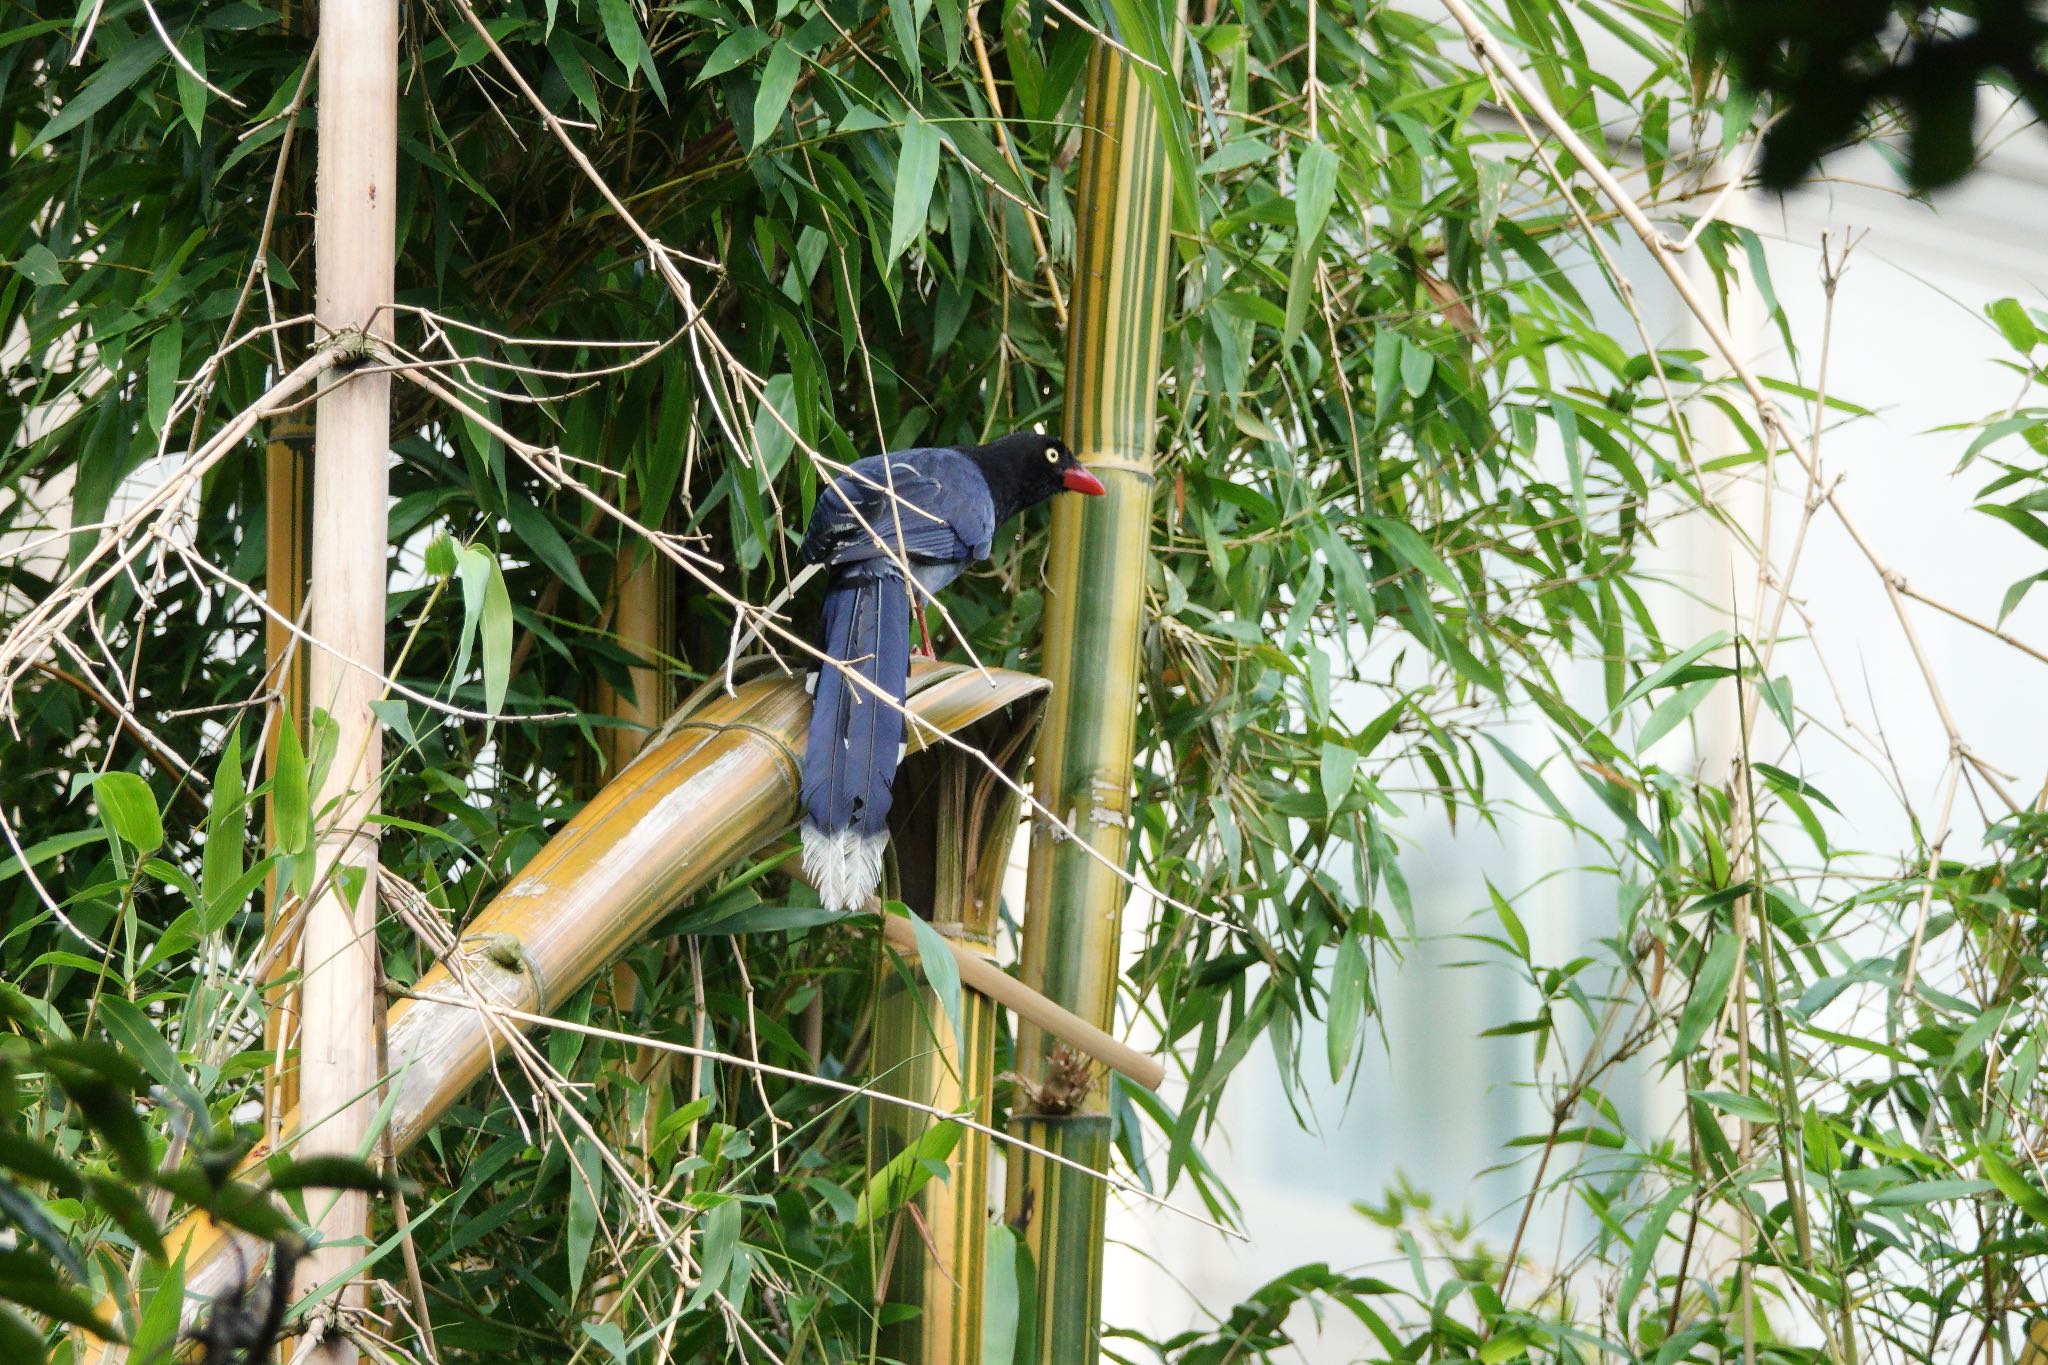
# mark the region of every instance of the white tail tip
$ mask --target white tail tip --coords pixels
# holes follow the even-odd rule
[[[806,820],[800,830],[804,867],[826,908],[845,911],[861,909],[879,885],[886,834],[864,836],[849,830],[827,835]]]

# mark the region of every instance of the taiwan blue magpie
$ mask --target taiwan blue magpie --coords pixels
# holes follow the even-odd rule
[[[1064,490],[1100,496],[1105,488],[1057,438],[1026,432],[975,447],[919,448],[859,460],[819,495],[796,560],[801,567],[820,566],[828,576],[818,645],[827,658],[811,679],[814,701],[803,766],[801,835],[805,870],[827,908],[858,909],[879,883],[893,780],[904,749],[903,701],[909,665],[909,619],[916,614],[926,656],[932,653],[922,603],[957,578],[970,562],[988,557],[996,529],[1017,513]]]

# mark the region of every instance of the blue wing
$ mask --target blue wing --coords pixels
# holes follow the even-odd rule
[[[955,449],[921,448],[862,459],[820,494],[798,556],[798,564],[821,563],[835,570],[889,557],[894,552],[911,561],[961,563],[987,557],[995,528],[995,508],[986,483],[975,463]]]

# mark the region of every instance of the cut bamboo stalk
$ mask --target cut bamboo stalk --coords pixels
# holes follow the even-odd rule
[[[314,798],[324,823],[316,840],[314,892],[305,916],[302,946],[300,1106],[303,1151],[367,1158],[376,1099],[375,973],[378,858],[370,821],[376,812],[382,742],[374,711],[384,662],[390,413],[388,373],[342,374],[321,390],[316,409],[310,634],[321,643],[308,660],[308,699],[334,723],[335,756]],[[329,332],[390,337],[395,268],[398,13],[396,0],[321,4],[318,111],[318,185],[315,249],[316,319]],[[308,1202],[320,1241],[301,1262],[295,1291],[302,1296],[347,1273],[359,1258],[368,1227],[368,1200],[361,1192],[334,1192]],[[368,1301],[359,1281],[342,1288],[324,1308],[330,1330],[314,1332],[309,1357],[317,1365],[354,1365],[360,1354],[352,1338],[333,1328],[333,1313],[359,1311]]]
[[[1066,438],[1107,488],[1105,498],[1055,500],[1047,581],[1045,669],[1053,691],[1033,770],[1037,798],[1069,824],[1078,838],[1060,838],[1044,821],[1033,825],[1021,978],[1100,1029],[1113,1022],[1125,885],[1122,880],[1130,818],[1140,636],[1153,492],[1152,462],[1162,322],[1168,284],[1170,184],[1167,153],[1155,104],[1131,63],[1105,43],[1092,52],[1082,108],[1081,170],[1076,188],[1077,252],[1067,358]],[[1036,1359],[1058,1365],[1097,1360],[1100,1342],[1101,1254],[1106,1210],[1103,1183],[1025,1154],[1008,1164],[1008,1217],[1038,1278],[1033,1301]],[[1017,1072],[1024,1079],[1010,1129],[1019,1139],[1103,1169],[1110,1155],[1107,1087],[1044,1028],[1026,1025],[1017,1034]]]
[[[577,814],[466,928],[454,960],[438,962],[387,1015],[391,1142],[401,1152],[425,1135],[439,1116],[483,1077],[505,1041],[500,1025],[472,1005],[477,998],[537,1013],[567,998],[674,906],[743,856],[788,833],[798,820],[801,752],[810,703],[798,679],[761,677],[745,681],[731,698],[718,683],[699,691],[626,769]],[[913,753],[943,736],[1018,725],[1019,708],[1038,706],[1046,684],[1029,675],[920,661],[915,663],[907,700]],[[269,1249],[193,1214],[166,1235],[170,1255],[186,1257],[187,1317],[263,1272]],[[88,1341],[81,1355],[86,1362],[107,1362],[118,1350]]]
[[[1020,1018],[1146,1088],[1157,1089],[1164,1079],[1164,1067],[1158,1060],[1122,1042],[1001,970],[989,956],[950,939],[946,943],[957,963],[963,985],[1012,1011]],[[892,948],[909,957],[916,957],[920,948],[913,928],[899,916],[882,915],[883,935]]]

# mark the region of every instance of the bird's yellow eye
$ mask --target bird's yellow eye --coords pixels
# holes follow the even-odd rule
[[[1057,463],[1059,458],[1059,453],[1058,448],[1049,446],[1045,451],[1045,457],[1049,463]]]

